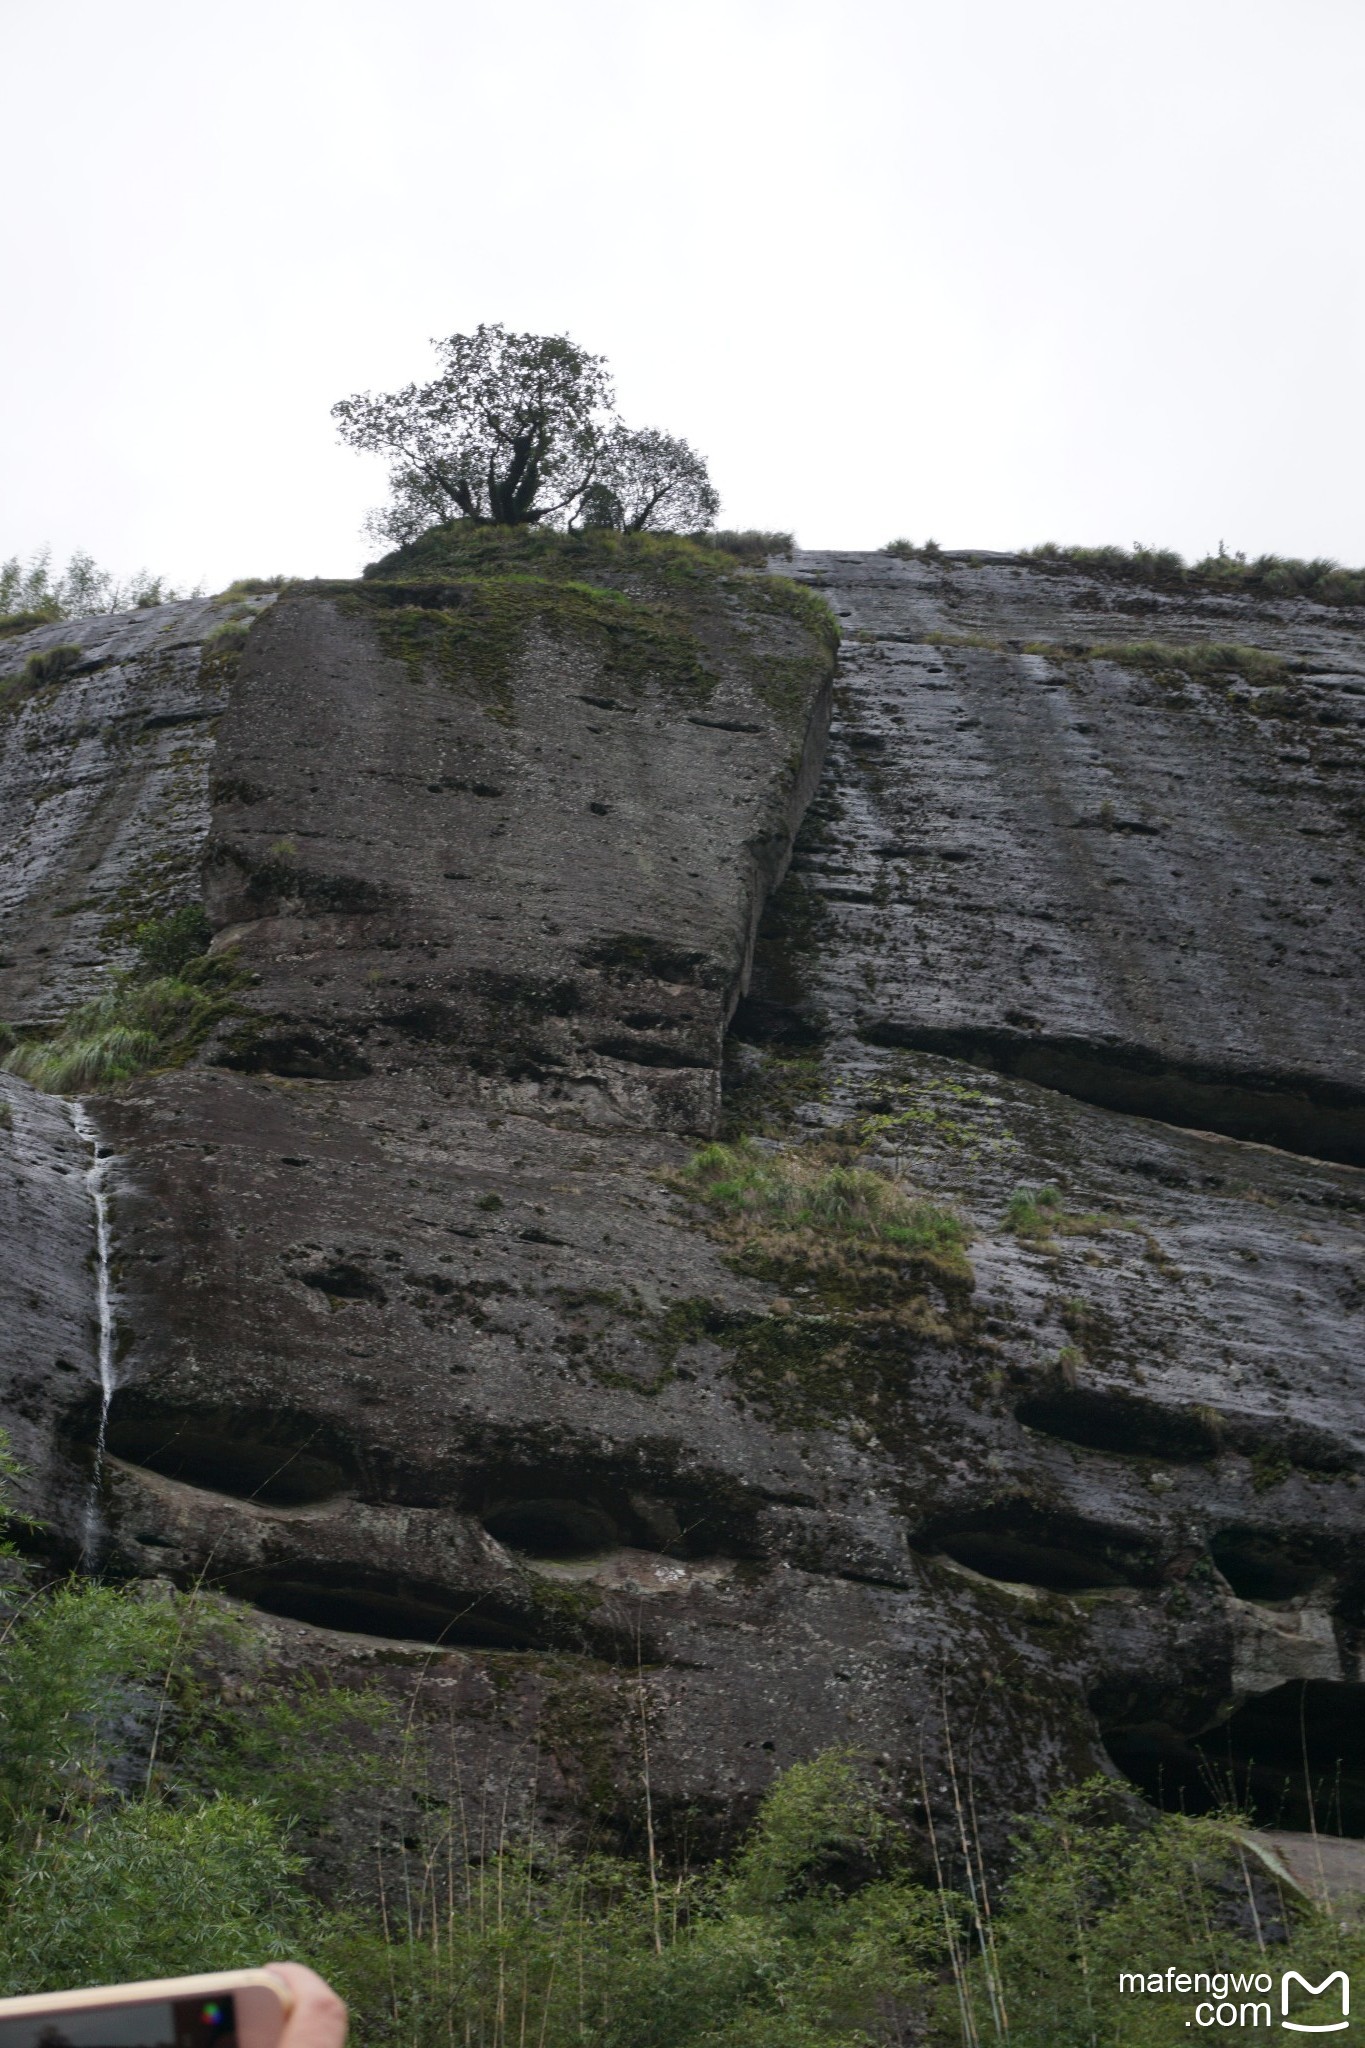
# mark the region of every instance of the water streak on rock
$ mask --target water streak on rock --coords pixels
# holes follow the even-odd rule
[[[68,1105],[71,1124],[78,1139],[89,1148],[90,1161],[84,1176],[95,1214],[96,1263],[97,1363],[101,1401],[93,1467],[84,1520],[82,1559],[89,1569],[97,1562],[102,1532],[99,1503],[109,1409],[116,1383],[113,1353],[113,1297],[110,1270],[111,1247],[107,1182],[112,1153],[100,1145],[97,1131],[83,1103],[73,1100]]]

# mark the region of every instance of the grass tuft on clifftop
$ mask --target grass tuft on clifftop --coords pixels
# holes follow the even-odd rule
[[[839,642],[837,623],[821,597],[790,579],[758,573],[751,565],[791,537],[773,534],[700,537],[592,530],[567,533],[456,522],[430,531],[371,565],[358,583],[305,585],[373,619],[382,646],[419,676],[433,673],[451,687],[474,687],[493,718],[513,717],[511,686],[527,637],[536,632],[588,650],[599,673],[628,696],[658,685],[685,704],[700,705],[714,692],[721,655],[751,666],[755,693],[780,717],[805,716],[813,685],[826,679]],[[749,652],[755,626],[786,618],[814,642],[775,656]]]
[[[1266,554],[1249,560],[1243,555],[1220,552],[1188,565],[1179,553],[1170,549],[1066,546],[1047,543],[1029,550],[1026,558],[1044,566],[1078,569],[1107,580],[1143,584],[1160,589],[1189,589],[1281,599],[1299,598],[1330,605],[1365,605],[1365,569],[1348,569],[1327,558],[1302,559]]]

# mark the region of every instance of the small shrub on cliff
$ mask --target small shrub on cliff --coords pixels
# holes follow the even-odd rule
[[[78,666],[84,655],[80,645],[65,643],[37,651],[28,657],[21,674],[21,682],[28,687],[36,687],[59,680]]]
[[[229,620],[213,628],[206,634],[204,642],[204,656],[226,653],[239,654],[246,643],[250,628],[250,622],[246,620]]]
[[[0,679],[0,699],[9,698],[15,702],[21,701],[30,691],[60,680],[78,666],[83,657],[83,650],[75,644],[63,644],[36,651],[29,656],[22,669],[16,674]]]
[[[193,909],[136,928],[145,965],[116,977],[100,995],[74,1009],[51,1038],[20,1040],[3,1061],[5,1068],[49,1093],[78,1093],[109,1086],[160,1062],[187,1054],[200,1041],[212,1022],[225,1012],[236,976],[231,960],[202,957],[202,931]],[[172,972],[149,972],[158,962],[178,961]]]
[[[1117,546],[1083,547],[1046,543],[1027,552],[1027,558],[1041,564],[1075,568],[1104,579],[1171,588],[1203,589],[1273,598],[1303,597],[1322,604],[1365,604],[1365,569],[1346,569],[1326,557],[1307,560],[1266,554],[1249,561],[1244,554],[1220,551],[1189,565],[1176,551],[1136,546],[1130,551]]]
[[[947,1334],[920,1297],[929,1284],[957,1303],[970,1293],[974,1280],[966,1249],[969,1233],[959,1215],[935,1202],[910,1195],[884,1174],[848,1164],[813,1146],[778,1152],[745,1140],[703,1147],[674,1184],[704,1204],[719,1235],[734,1246],[738,1265],[787,1287],[807,1285],[856,1317],[869,1315],[913,1322],[928,1334]]]
[[[1129,1229],[1134,1226],[1117,1213],[1077,1212],[1068,1210],[1058,1189],[1050,1184],[1039,1187],[1021,1186],[1013,1191],[1005,1212],[1004,1227],[1016,1236],[1035,1243],[1046,1243],[1057,1236],[1090,1235],[1113,1229]]]
[[[135,925],[133,937],[144,966],[151,975],[175,975],[207,952],[212,936],[211,927],[203,905],[188,902],[158,917]]]
[[[0,613],[0,637],[13,637],[26,633],[46,624],[54,623],[54,616],[49,610],[21,610]]]
[[[230,604],[245,598],[277,593],[285,588],[291,579],[283,575],[267,577],[249,577],[237,579],[222,591],[214,594],[212,601],[215,605]]]

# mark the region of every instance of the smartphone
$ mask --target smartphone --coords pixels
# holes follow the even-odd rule
[[[289,1986],[266,1970],[255,1969],[0,1999],[0,2048],[275,2048],[293,2002]]]

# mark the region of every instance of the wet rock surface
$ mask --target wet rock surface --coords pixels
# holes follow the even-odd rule
[[[454,1061],[488,1077],[490,1099],[579,1122],[707,1131],[716,1125],[722,1033],[747,978],[757,920],[820,773],[829,714],[829,662],[798,622],[769,613],[748,614],[709,587],[684,611],[695,662],[678,678],[647,662],[624,682],[615,673],[610,630],[590,640],[536,624],[517,657],[491,673],[411,659],[386,625],[460,615],[462,592],[369,582],[358,596],[288,596],[253,634],[217,745],[213,831],[207,865],[210,909],[261,981],[248,1006],[261,1020],[227,1034],[218,1057],[243,1069],[339,1080]],[[781,694],[764,683],[782,665],[794,671]]]
[[[90,1149],[76,1137],[64,1100],[38,1092],[12,1076],[0,1072],[0,1258],[3,1262],[3,1311],[0,1315],[0,1382],[3,1386],[3,1421],[13,1452],[25,1469],[27,1494],[36,1512],[53,1517],[78,1543],[88,1492],[88,1479],[80,1464],[64,1454],[59,1432],[60,1420],[97,1390],[97,1312],[93,1271],[94,1215],[85,1179]]]
[[[1358,615],[1323,605],[1145,592],[1010,558],[916,560],[807,554],[799,571],[835,600],[843,631],[846,705],[835,754],[838,817],[825,849],[813,842],[807,865],[817,897],[840,910],[840,1006],[864,1041],[907,1044],[997,1068],[1110,1106],[1362,1164],[1365,1160],[1365,1044],[1358,999],[1365,905],[1360,885],[1365,803],[1365,650]],[[1227,664],[1202,675],[1180,669],[1179,650],[1190,643],[1224,649]],[[1284,667],[1239,672],[1236,649],[1246,642]]]
[[[234,620],[246,624],[272,600],[259,596],[230,603],[198,598],[131,612],[57,623],[0,641],[0,815],[4,852],[0,867],[0,1018],[13,1025],[55,1020],[92,993],[109,967],[128,964],[135,924],[172,902],[196,899],[208,813],[208,770],[218,721],[227,701],[227,671],[212,637]],[[72,667],[32,684],[23,675],[33,656],[69,648]]]
[[[112,1569],[217,1584],[254,1607],[286,1662],[371,1673],[416,1692],[465,1761],[556,1817],[630,1833],[638,1822],[643,1727],[659,1826],[696,1847],[726,1832],[783,1764],[848,1739],[891,1762],[910,1806],[950,1802],[945,1731],[996,1847],[1012,1814],[1089,1769],[1121,1771],[1148,1797],[1199,1800],[1230,1781],[1266,1823],[1302,1824],[1281,1749],[1304,1729],[1328,1829],[1365,1832],[1360,1653],[1365,1597],[1360,1311],[1365,1295],[1365,1178],[1351,1160],[1357,852],[1349,796],[1354,728],[1310,726],[1303,763],[1278,764],[1279,718],[1227,697],[1174,705],[1146,671],[930,641],[930,633],[1081,644],[1138,637],[1087,580],[1006,563],[799,555],[841,614],[846,636],[829,757],[787,876],[763,915],[751,981],[719,1058],[763,894],[782,869],[822,729],[817,689],[796,721],[728,700],[739,736],[644,694],[619,733],[587,700],[618,693],[534,643],[507,722],[405,667],[333,593],[291,596],[255,628],[218,742],[204,872],[217,921],[255,976],[235,1015],[181,1071],[144,1075],[90,1106],[111,1147],[119,1350],[103,1504]],[[23,1090],[17,1245],[49,1237],[53,1278],[5,1363],[39,1389],[29,1452],[55,1555],[71,1555],[96,1418],[78,1160],[59,1103]],[[874,1169],[965,1226],[970,1274],[910,1251],[879,1265],[875,1291],[776,1239],[745,1257],[680,1173],[715,1117],[762,1158]],[[1235,617],[1165,619],[1160,633],[1299,648],[1343,676],[1360,630],[1326,607],[1238,606]],[[1272,930],[1307,952],[1268,972],[1265,894],[1233,885],[1251,860],[1334,918]],[[1166,1093],[1134,1102],[1017,1056],[1019,1043],[1158,1077]],[[537,978],[578,998],[536,1011],[516,993]],[[619,1031],[659,1044],[677,1064],[623,1056]]]

